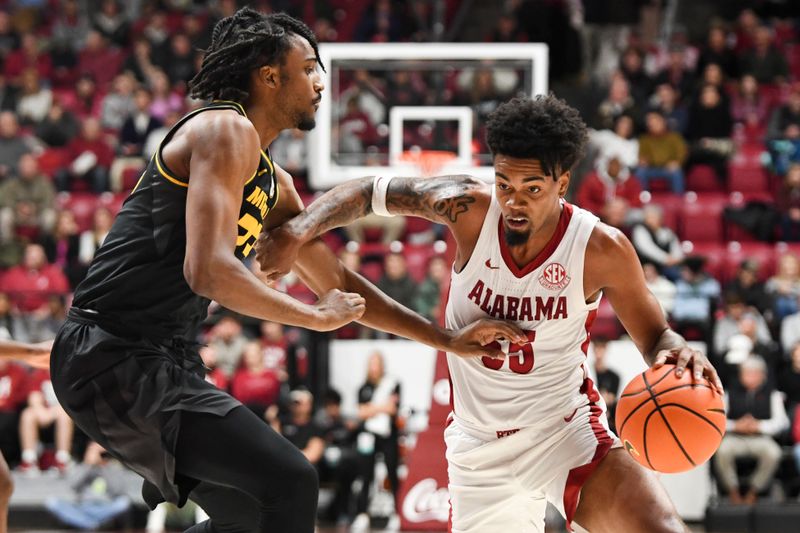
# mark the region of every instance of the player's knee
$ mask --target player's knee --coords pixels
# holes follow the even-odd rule
[[[0,474],[0,505],[7,504],[10,499],[13,492],[14,486],[12,477],[8,471],[2,471]]]

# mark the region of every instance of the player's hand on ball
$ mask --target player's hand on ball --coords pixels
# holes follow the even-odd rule
[[[656,369],[667,363],[676,364],[675,374],[679,378],[688,367],[691,370],[694,381],[700,381],[704,376],[714,386],[718,393],[723,394],[723,387],[716,370],[703,353],[688,347],[677,349],[663,350],[658,353],[654,362],[652,368]]]
[[[519,344],[527,344],[529,340],[524,331],[512,323],[486,319],[480,319],[458,330],[451,332],[451,337],[447,351],[464,357],[485,356],[501,359],[505,357],[504,352],[496,345],[491,345],[498,341],[505,340]]]
[[[320,298],[315,305],[317,314],[313,328],[322,331],[327,331],[336,329],[360,318],[365,313],[365,299],[360,295],[355,293],[343,292],[337,289],[332,289]]]
[[[256,258],[264,274],[269,282],[278,280],[290,271],[296,260],[300,249],[304,243],[294,235],[287,223],[270,230],[261,232],[255,245],[256,253]]]

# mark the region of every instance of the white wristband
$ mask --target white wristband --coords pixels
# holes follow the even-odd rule
[[[372,205],[372,210],[374,214],[385,217],[390,217],[395,216],[386,209],[386,199],[389,185],[392,178],[376,176],[373,182]]]

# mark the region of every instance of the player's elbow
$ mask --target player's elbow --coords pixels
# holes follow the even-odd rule
[[[214,299],[215,285],[215,277],[212,272],[211,260],[207,257],[194,256],[187,254],[184,264],[184,277],[192,292],[208,299]]]

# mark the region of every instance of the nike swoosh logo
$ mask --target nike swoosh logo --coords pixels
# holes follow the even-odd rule
[[[564,417],[564,421],[568,423],[571,422],[577,412],[578,409],[576,408],[571,415],[567,416],[569,417]]]
[[[501,267],[497,266],[492,266],[490,262],[490,259],[487,259],[484,265],[490,269],[498,269]]]

